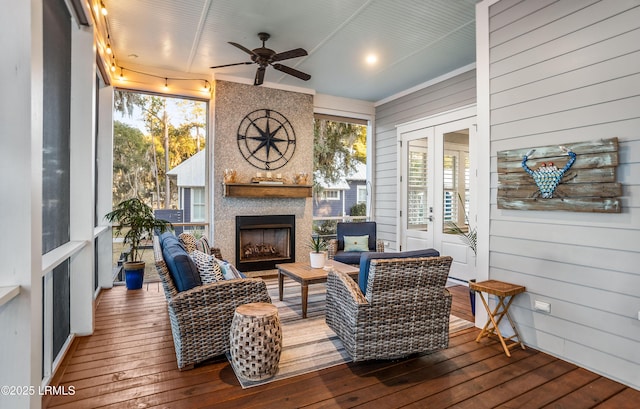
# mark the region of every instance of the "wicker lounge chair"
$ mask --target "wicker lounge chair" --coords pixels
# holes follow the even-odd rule
[[[229,336],[231,324],[235,309],[239,305],[257,302],[272,303],[263,279],[255,278],[238,279],[221,281],[196,287],[186,291],[178,292],[165,263],[157,236],[154,236],[154,254],[156,268],[161,278],[167,301],[178,367],[180,370],[191,369],[195,364],[225,353],[230,349]]]
[[[450,256],[438,257],[381,259],[372,260],[368,278],[366,295],[362,293],[358,286],[348,275],[337,272],[329,272],[327,283],[326,308],[326,322],[336,333],[342,341],[346,350],[354,361],[377,359],[390,359],[402,357],[415,353],[447,348],[449,340],[449,318],[452,298],[445,285],[452,260]]]

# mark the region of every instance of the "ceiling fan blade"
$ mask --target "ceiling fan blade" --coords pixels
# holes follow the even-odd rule
[[[305,73],[284,65],[280,64],[272,64],[275,69],[285,73],[296,77],[305,81],[309,80],[311,77],[311,75]]]
[[[280,61],[288,59],[300,57],[308,55],[306,50],[305,50],[301,48],[296,48],[298,49],[294,49],[280,53],[275,54],[272,58],[272,61]]]
[[[262,66],[261,66],[257,69],[254,83],[254,85],[262,85],[264,80],[265,73],[266,67]]]
[[[243,46],[237,43],[233,42],[227,42],[230,44],[238,48],[248,54],[256,57],[260,57],[257,54]]]
[[[253,64],[253,62],[243,62],[239,63],[236,63],[221,65],[209,67],[212,69],[227,67],[241,65],[246,65]]]

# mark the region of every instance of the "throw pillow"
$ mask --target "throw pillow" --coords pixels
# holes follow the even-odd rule
[[[198,250],[194,250],[191,255],[197,267],[202,283],[202,285],[224,280],[224,277],[217,261],[215,257],[204,253]]]
[[[232,265],[228,261],[220,260],[216,259],[217,262],[222,272],[222,274],[225,280],[239,279],[244,277],[241,272],[240,272]]]
[[[180,242],[182,243],[188,253],[191,253],[196,250],[196,238],[190,233],[181,233],[178,237]]]
[[[206,254],[210,254],[211,253],[210,246],[208,240],[206,236],[202,236],[199,240],[196,241],[196,250],[198,250]]]
[[[369,239],[369,235],[362,236],[344,236],[344,252],[364,252],[369,251],[368,243]]]

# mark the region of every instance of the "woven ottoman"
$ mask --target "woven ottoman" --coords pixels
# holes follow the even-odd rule
[[[282,347],[282,336],[277,307],[268,303],[251,303],[238,306],[235,311],[230,330],[230,349],[231,363],[237,376],[247,380],[256,381],[271,378],[277,373]]]

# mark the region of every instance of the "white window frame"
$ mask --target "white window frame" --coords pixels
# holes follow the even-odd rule
[[[337,189],[324,189],[322,193],[322,200],[333,201],[337,201],[341,200],[341,191]],[[328,194],[331,193],[331,195]],[[332,195],[335,194],[335,196]]]
[[[206,222],[206,193],[204,187],[193,187],[190,189],[191,195],[191,222]],[[196,208],[200,208],[202,213],[202,218],[195,218],[196,212]],[[196,204],[196,193],[200,193],[200,198],[202,200],[197,203]]]

